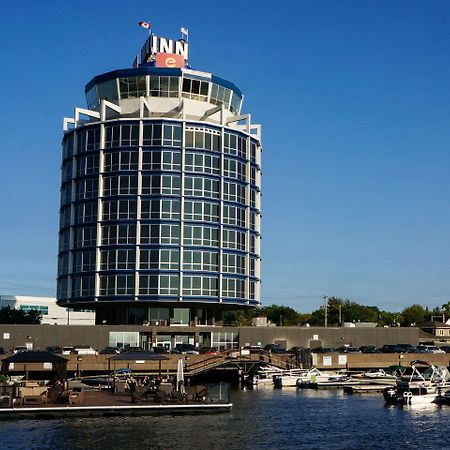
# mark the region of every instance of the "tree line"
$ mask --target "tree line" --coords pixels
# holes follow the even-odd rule
[[[407,327],[430,321],[433,316],[438,320],[439,316],[450,317],[450,302],[432,309],[416,304],[407,307],[400,312],[393,312],[382,310],[375,306],[366,306],[350,300],[337,297],[329,297],[327,301],[327,324],[331,326],[344,322],[376,322],[378,326]],[[325,322],[325,304],[311,313],[301,313],[290,307],[273,304],[272,305],[259,308],[224,312],[223,317],[224,325],[251,325],[254,317],[266,317],[274,324],[280,326],[304,326],[308,324],[312,326],[323,326]]]

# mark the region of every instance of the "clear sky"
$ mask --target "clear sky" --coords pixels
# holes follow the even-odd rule
[[[62,119],[73,115],[73,107],[85,107],[84,86],[95,75],[118,68],[129,67],[146,38],[146,30],[137,26],[138,20],[150,21],[156,34],[178,39],[180,26],[189,27],[190,65],[233,81],[245,93],[244,112],[251,112],[253,122],[263,124],[262,304],[281,303],[306,313],[320,306],[323,295],[342,297],[394,311],[414,303],[432,307],[450,300],[450,5],[449,1],[381,0],[317,0],[197,2],[101,1],[17,1],[3,3],[0,18],[1,47],[0,94],[1,116],[0,237],[0,294],[55,296]]]

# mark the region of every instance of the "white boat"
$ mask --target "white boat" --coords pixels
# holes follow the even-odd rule
[[[371,369],[363,374],[360,378],[361,384],[371,384],[390,385],[394,386],[397,381],[397,376],[390,374],[386,373],[383,369]]]
[[[417,362],[411,364],[412,372],[409,376],[404,376],[398,379],[395,386],[387,388],[382,392],[386,403],[400,405],[414,405],[435,403],[439,397],[450,390],[450,374],[448,370],[445,366],[438,366],[430,365],[424,373],[420,373],[415,364],[429,364],[421,362]]]
[[[274,386],[274,379],[281,377],[286,379],[291,377],[297,379],[309,371],[306,369],[294,369],[286,370],[278,368],[274,366],[269,366],[262,368],[257,372],[253,378],[253,385],[258,386],[266,386],[270,387]],[[293,384],[294,387],[297,384]]]

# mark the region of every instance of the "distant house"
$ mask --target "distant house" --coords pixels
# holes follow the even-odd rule
[[[416,326],[420,328],[425,332],[434,336],[441,339],[443,338],[450,339],[450,324],[439,321],[432,321],[428,322],[425,322]]]

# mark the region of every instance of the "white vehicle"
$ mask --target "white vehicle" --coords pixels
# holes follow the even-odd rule
[[[79,345],[74,347],[74,353],[80,355],[98,355],[98,352],[94,349],[88,345]]]
[[[433,345],[429,345],[421,344],[417,346],[418,349],[426,353],[441,354],[445,354],[445,351],[440,349]]]
[[[74,349],[74,347],[72,346],[65,346],[63,347],[62,348],[62,355],[67,355],[65,356],[72,354]]]
[[[31,351],[25,346],[17,346],[13,349],[13,353],[16,354]]]

